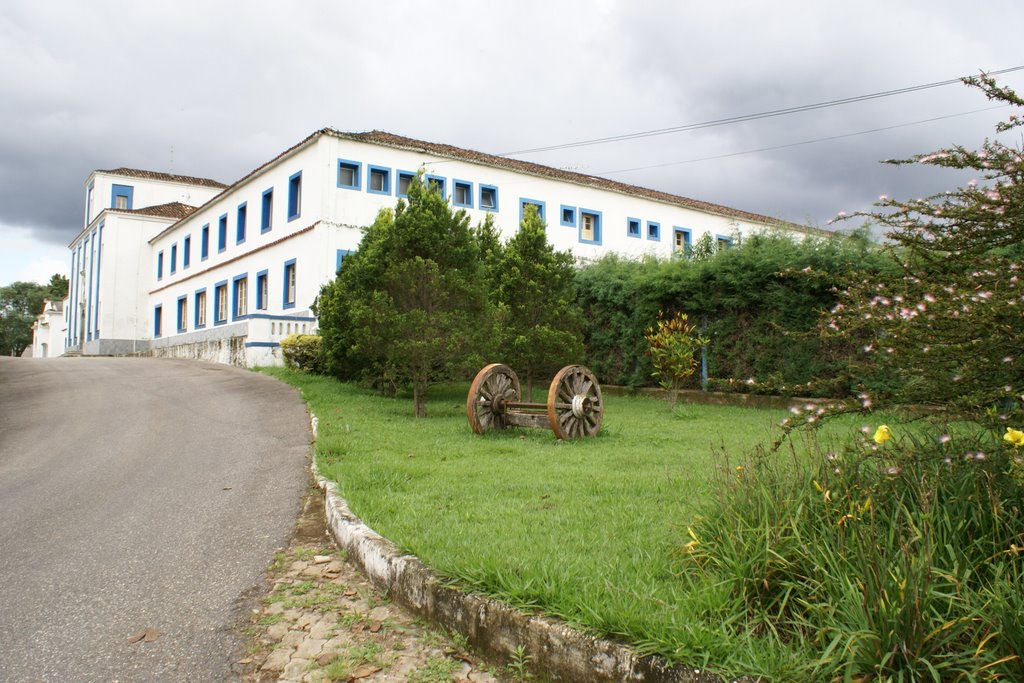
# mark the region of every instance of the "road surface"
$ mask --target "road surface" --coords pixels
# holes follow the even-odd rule
[[[0,679],[7,681],[232,681],[231,663],[239,656],[235,627],[275,550],[287,544],[307,479],[306,463],[310,438],[305,408],[294,390],[266,376],[222,365],[159,359],[100,358],[0,359]],[[130,638],[145,633],[151,637],[129,645]]]

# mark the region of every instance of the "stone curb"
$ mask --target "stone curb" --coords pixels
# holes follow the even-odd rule
[[[724,683],[720,677],[691,667],[669,666],[658,657],[640,655],[628,647],[608,640],[591,637],[555,619],[524,614],[499,601],[446,586],[433,571],[414,556],[402,554],[395,545],[375,532],[350,512],[345,500],[338,495],[336,484],[324,478],[317,469],[314,456],[311,469],[318,486],[324,493],[327,523],[337,544],[380,590],[386,591],[391,599],[430,622],[450,631],[462,634],[474,648],[501,661],[509,661],[524,654],[529,658],[530,668],[550,679],[594,683],[642,682],[647,683]],[[311,428],[316,439],[318,418],[311,414]],[[732,682],[754,680],[743,678]]]

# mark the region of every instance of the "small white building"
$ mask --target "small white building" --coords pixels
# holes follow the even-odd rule
[[[66,333],[65,308],[66,299],[58,300],[44,299],[42,311],[33,323],[33,342],[30,348],[30,356],[36,358],[45,358],[63,355],[65,348]]]
[[[466,210],[474,224],[490,214],[506,239],[517,231],[525,206],[534,204],[547,223],[550,243],[585,260],[613,252],[632,257],[683,253],[706,233],[722,247],[743,236],[774,228],[800,235],[825,233],[763,216],[601,178],[381,132],[347,133],[323,128],[227,187],[211,180],[124,169],[93,172],[87,181],[85,227],[70,245],[72,262],[65,342],[69,351],[106,355],[146,352],[156,355],[196,358],[247,366],[279,363],[278,346],[282,336],[317,329],[311,307],[321,286],[333,278],[345,255],[358,247],[364,230],[383,207],[393,207],[417,172],[441,190],[455,208]]]

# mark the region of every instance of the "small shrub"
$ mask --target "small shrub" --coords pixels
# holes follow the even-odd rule
[[[291,369],[295,369],[316,374],[323,374],[322,344],[320,335],[293,334],[287,336],[281,340],[280,345],[282,352],[282,356],[286,366]]]

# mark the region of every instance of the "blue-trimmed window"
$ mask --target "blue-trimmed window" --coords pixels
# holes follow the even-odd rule
[[[174,274],[177,269],[177,243],[172,243],[170,250],[170,257],[169,266],[170,274]]]
[[[479,208],[483,210],[497,212],[499,207],[498,202],[498,187],[487,185],[480,185],[480,193]]]
[[[415,172],[398,170],[397,173],[397,184],[396,193],[398,197],[404,198],[408,196],[408,190],[409,186],[416,174]]]
[[[572,227],[576,227],[576,207],[564,205],[560,205],[560,224],[563,226]]]
[[[268,306],[269,293],[268,280],[268,270],[262,270],[257,273],[256,278],[256,310],[267,310]]]
[[[227,214],[223,214],[218,221],[218,253],[222,252],[226,250],[226,241],[228,217]]]
[[[716,251],[723,251],[732,247],[733,241],[731,237],[720,235],[716,235]]]
[[[163,251],[159,251],[157,255],[157,279],[158,281],[162,279],[163,275],[164,255]]]
[[[288,220],[290,221],[299,217],[301,212],[301,188],[302,172],[300,171],[289,177],[288,186]]]
[[[368,165],[367,170],[367,191],[371,193],[389,195],[391,194],[391,169],[383,167]]]
[[[191,236],[189,235],[184,238],[183,243],[182,265],[183,269],[187,269],[190,265],[191,255]]]
[[[111,209],[130,210],[133,208],[133,186],[116,184],[112,184]]]
[[[177,330],[180,333],[186,332],[187,327],[187,320],[188,298],[186,294],[177,298],[176,318]]]
[[[647,223],[647,240],[660,241],[660,223],[649,221]]]
[[[444,197],[446,194],[446,178],[441,176],[431,175],[425,175],[425,181],[428,188],[436,190]]]
[[[641,236],[641,226],[642,222],[639,218],[627,218],[627,237],[640,238]]]
[[[157,305],[154,307],[153,330],[153,334],[154,338],[159,338],[162,334],[162,305]]]
[[[248,314],[248,280],[247,273],[242,274],[234,277],[232,281],[232,320],[244,319]]]
[[[209,235],[210,231],[209,224],[205,224],[202,228],[201,233],[201,244],[200,248],[201,254],[201,260],[206,260],[209,255]]]
[[[680,255],[689,256],[692,252],[692,232],[688,229],[675,226],[673,229],[673,252]]]
[[[207,300],[206,302],[206,288],[195,291],[194,300],[194,329],[201,329],[205,328],[206,324]]]
[[[228,282],[225,280],[215,284],[214,289],[214,325],[221,325],[227,323],[228,297]]]
[[[362,163],[343,159],[338,159],[337,168],[337,187],[358,190],[361,188],[361,171]]]
[[[273,195],[273,187],[264,191],[262,195],[261,218],[260,228],[262,233],[270,231],[272,227]]]
[[[296,304],[296,260],[292,259],[285,262],[283,273],[283,308],[294,308]]]
[[[602,212],[579,208],[579,241],[582,243],[594,244],[598,245],[602,244]]]
[[[237,207],[236,222],[236,244],[244,243],[246,239],[247,207],[247,202],[243,202]]]
[[[337,249],[336,256],[336,273],[340,271],[342,267],[345,257],[351,253],[353,253],[352,250],[341,249]]]
[[[473,208],[473,186],[472,182],[453,179],[453,190],[452,201],[455,206],[467,208]]]
[[[538,200],[526,198],[520,198],[520,222],[522,221],[525,214],[525,209],[528,205],[532,205],[536,207],[540,218],[546,222],[545,209],[545,202]]]

